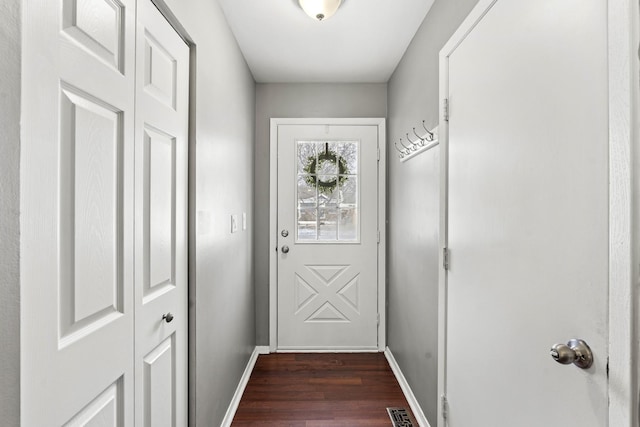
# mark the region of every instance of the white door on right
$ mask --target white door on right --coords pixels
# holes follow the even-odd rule
[[[476,25],[456,34],[441,53],[445,92],[440,96],[449,99],[447,241],[450,252],[450,267],[446,274],[447,301],[445,390],[448,403],[447,425],[451,427],[525,427],[558,426],[604,427],[608,424],[607,358],[608,354],[608,144],[607,2],[599,0],[499,0],[480,2]],[[594,353],[593,365],[587,369],[558,363],[550,356],[550,346],[577,338],[586,341]]]

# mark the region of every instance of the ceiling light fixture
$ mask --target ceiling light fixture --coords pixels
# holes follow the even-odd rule
[[[299,4],[306,14],[315,19],[319,21],[322,21],[332,16],[336,12],[340,5],[342,0],[299,0]]]

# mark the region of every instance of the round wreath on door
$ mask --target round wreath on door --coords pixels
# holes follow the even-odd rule
[[[308,156],[304,170],[307,174],[304,181],[311,187],[317,187],[318,191],[327,195],[332,194],[340,183],[341,187],[348,179],[347,175],[349,172],[347,164],[344,158],[340,156],[333,150],[329,149],[329,144],[325,142],[325,151],[318,154],[317,159],[315,155]],[[322,168],[327,161],[337,167],[338,171],[338,176],[325,181],[319,178],[317,174],[318,168]]]

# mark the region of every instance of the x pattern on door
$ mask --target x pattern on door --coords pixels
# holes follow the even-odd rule
[[[296,274],[294,294],[296,310],[295,314],[305,318],[304,322],[351,322],[351,316],[360,314],[359,307],[359,274],[350,274],[350,265],[305,265],[305,269]]]

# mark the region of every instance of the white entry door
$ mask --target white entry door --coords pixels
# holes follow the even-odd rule
[[[601,427],[608,425],[608,178],[607,3],[599,0],[502,0],[482,1],[441,53],[443,98],[450,100],[447,131],[448,203],[445,210],[446,244],[450,248],[449,269],[443,277],[446,281],[446,328],[445,390],[449,410],[446,425],[453,427],[509,427],[570,426]],[[565,344],[571,339],[583,339],[593,351],[593,365],[587,369],[556,363],[549,353],[553,344]]]
[[[378,126],[282,125],[277,126],[278,177],[277,224],[278,241],[277,266],[277,350],[324,350],[333,349],[374,350],[378,348],[378,208],[379,204],[378,193]]]
[[[136,193],[135,197],[136,225],[135,235],[136,253],[135,297],[136,317],[135,369],[136,375],[136,426],[186,426],[187,420],[187,175],[188,125],[189,48],[150,0],[138,0],[136,91]]]
[[[28,427],[93,425],[110,426],[132,425],[134,380],[133,227],[133,159],[135,2],[130,0],[108,1],[59,1],[23,2],[24,25],[21,171],[21,426]]]

